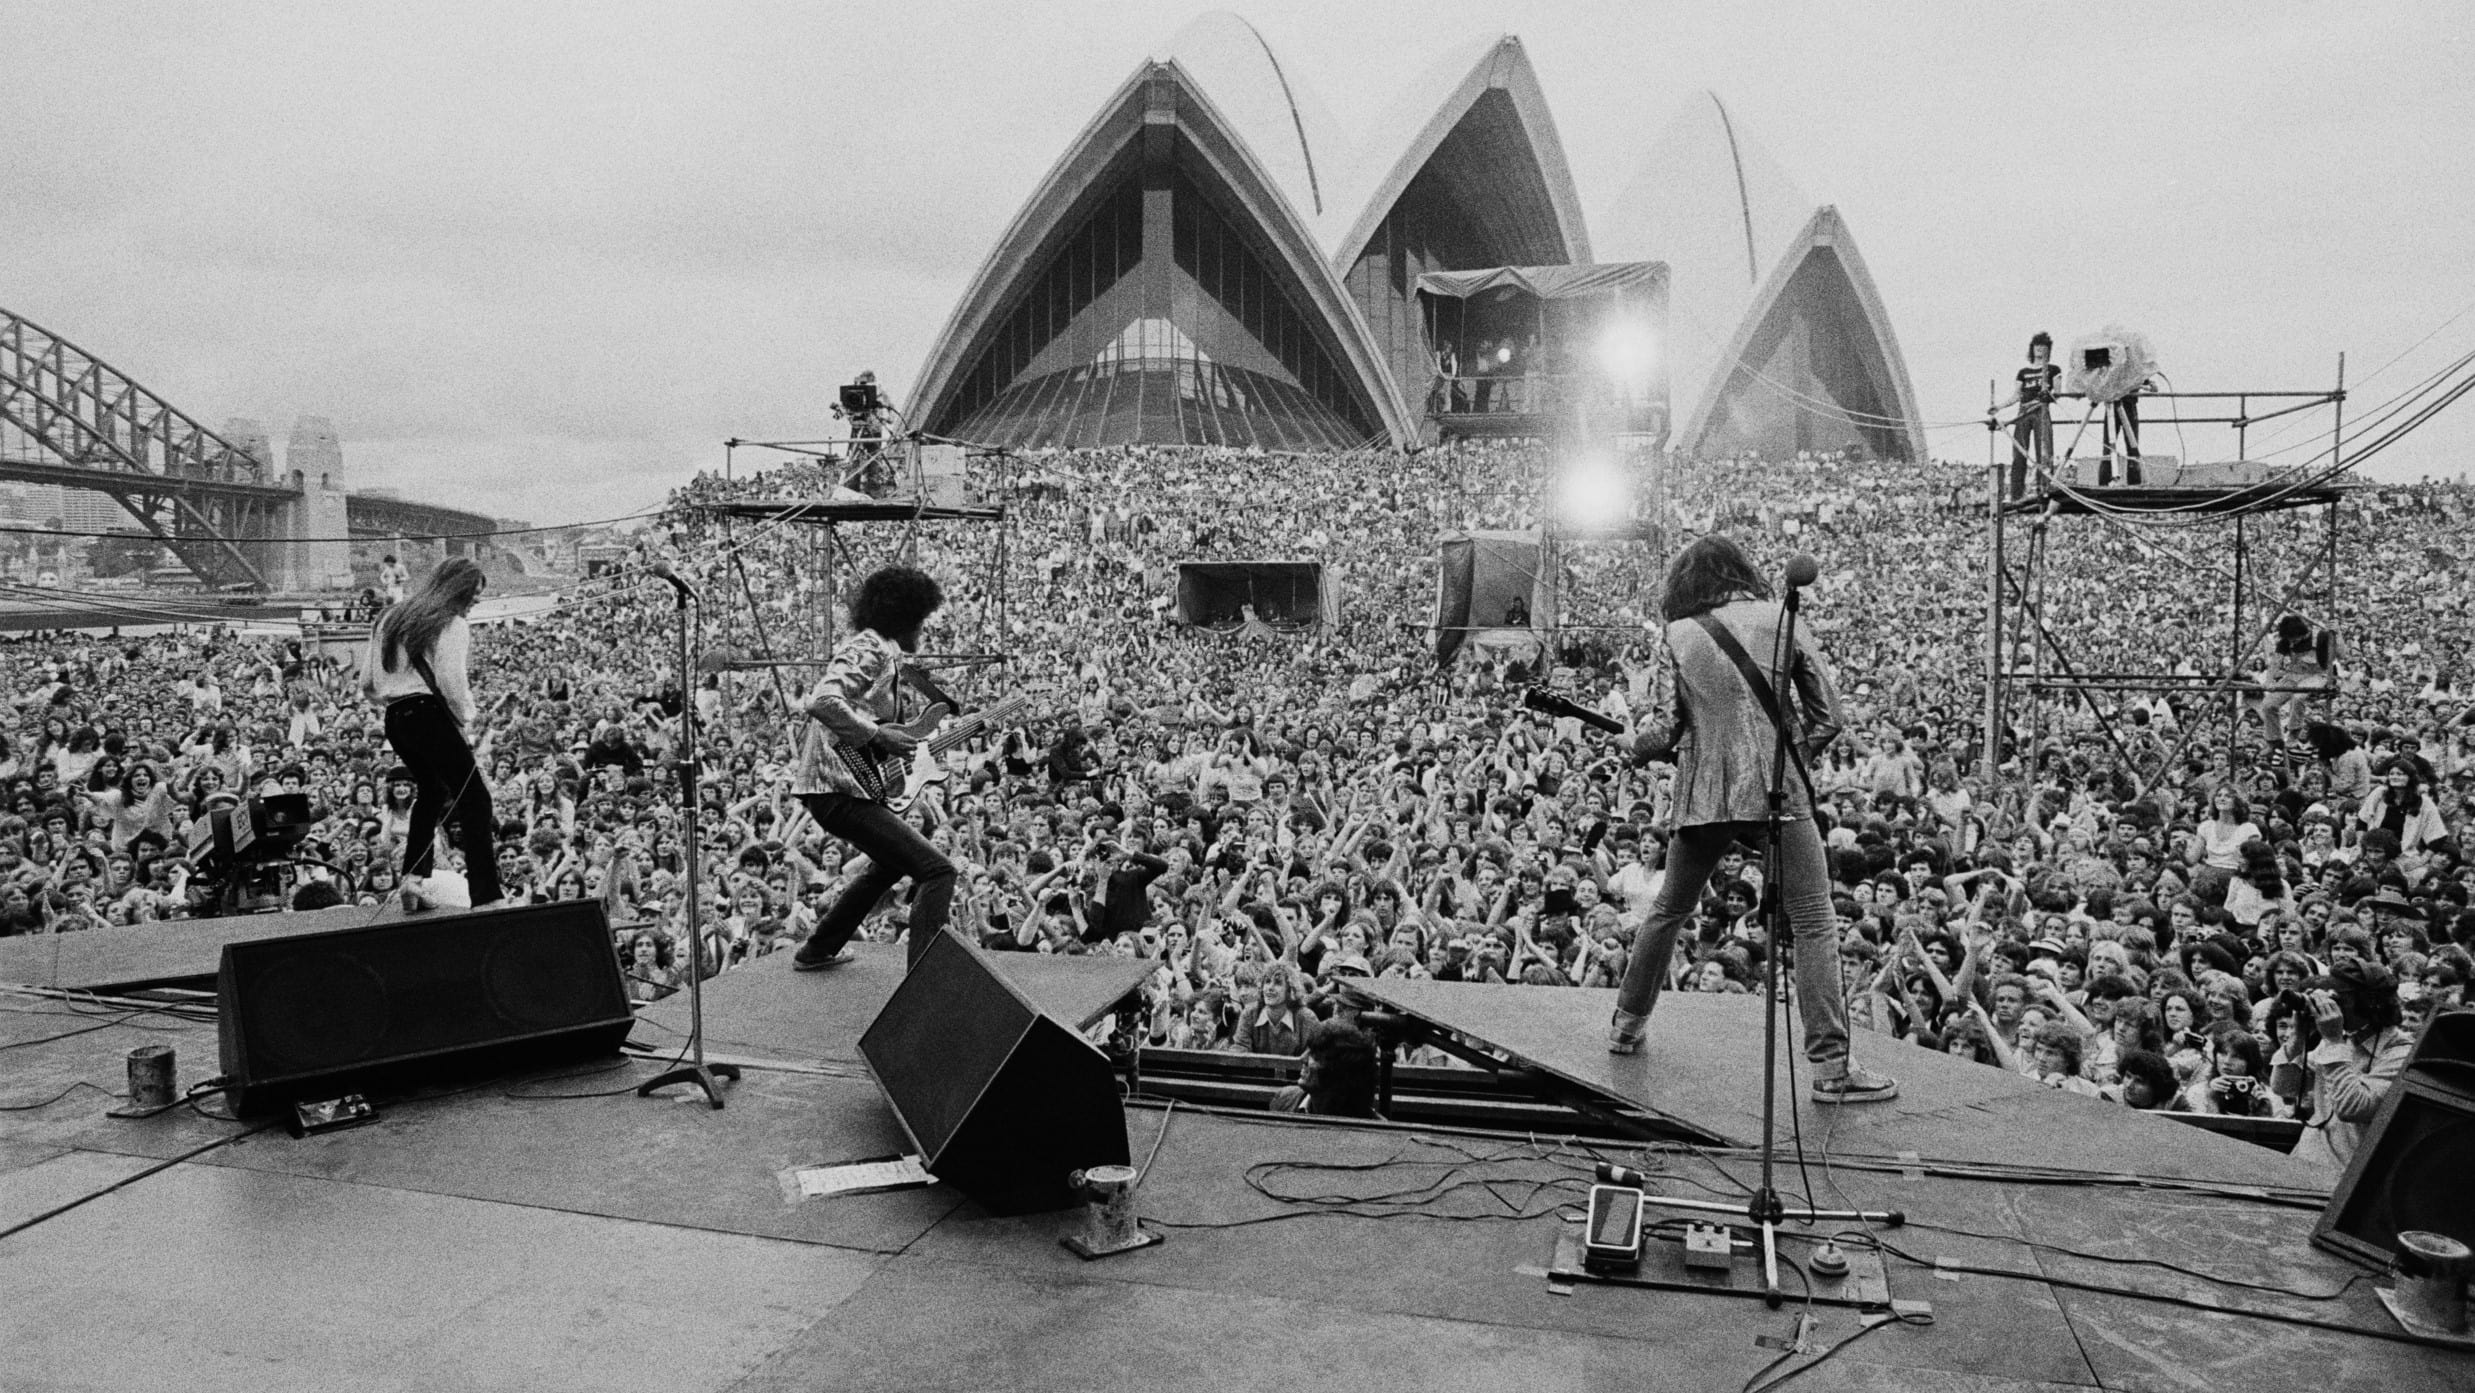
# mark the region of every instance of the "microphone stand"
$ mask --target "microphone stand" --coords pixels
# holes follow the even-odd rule
[[[1746,1204],[1645,1195],[1645,1203],[1700,1212],[1741,1215],[1759,1227],[1762,1236],[1764,1301],[1772,1310],[1782,1306],[1785,1297],[1779,1281],[1778,1229],[1784,1222],[1868,1222],[1896,1228],[1905,1222],[1901,1212],[1786,1206],[1775,1184],[1779,1022],[1786,1006],[1780,990],[1779,966],[1783,947],[1794,939],[1785,906],[1786,883],[1781,847],[1784,837],[1790,733],[1786,717],[1790,698],[1789,667],[1795,653],[1795,622],[1801,608],[1802,586],[1788,585],[1774,642],[1769,676],[1777,709],[1764,834],[1761,915],[1767,937],[1762,988],[1765,1018],[1763,1065],[1763,1122],[1760,1184]]]
[[[737,1065],[708,1063],[704,1052],[701,987],[705,974],[699,877],[702,854],[698,823],[701,800],[701,766],[698,752],[694,685],[689,626],[690,590],[676,575],[662,575],[676,588],[679,637],[679,666],[682,695],[680,757],[673,766],[682,784],[684,840],[688,849],[685,888],[691,955],[689,990],[691,1017],[688,1052],[693,1062],[654,1077],[639,1086],[636,1094],[642,1098],[675,1083],[693,1082],[703,1090],[712,1110],[725,1106],[715,1077],[737,1081],[741,1075]]]

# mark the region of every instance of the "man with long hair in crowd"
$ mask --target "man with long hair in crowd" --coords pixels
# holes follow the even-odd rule
[[[1742,655],[1775,651],[1785,611],[1743,549],[1715,533],[1684,546],[1667,570],[1662,610],[1676,677],[1671,704],[1629,738],[1636,758],[1673,757],[1677,767],[1668,868],[1624,978],[1610,1030],[1610,1051],[1629,1055],[1639,1048],[1679,936],[1719,860],[1741,840],[1763,839],[1779,718],[1790,719],[1791,754],[1774,854],[1780,857],[1786,912],[1794,937],[1795,978],[1815,1101],[1832,1104],[1888,1100],[1898,1094],[1895,1080],[1852,1063],[1828,861],[1802,765],[1831,741],[1843,725],[1838,696],[1817,652],[1800,636],[1786,673],[1796,709],[1791,714],[1768,692],[1769,680]]]
[[[838,645],[803,708],[816,724],[805,732],[794,791],[820,828],[867,855],[867,870],[847,885],[793,960],[798,971],[820,970],[850,960],[847,944],[879,900],[905,876],[915,884],[907,934],[909,962],[916,963],[933,937],[946,927],[957,876],[952,862],[903,817],[869,795],[842,758],[844,747],[879,759],[911,756],[920,740],[900,727],[902,659],[918,650],[925,623],[945,603],[942,589],[931,576],[910,567],[890,566],[871,573],[860,584],[848,608],[852,633]]]
[[[390,607],[373,627],[362,670],[363,693],[383,705],[386,738],[417,787],[401,868],[404,907],[426,909],[440,900],[434,883],[437,833],[443,819],[452,818],[473,908],[501,899],[494,842],[496,829],[489,788],[477,768],[470,736],[478,717],[468,672],[472,635],[468,618],[485,584],[485,574],[475,561],[457,556],[442,563],[399,603]]]

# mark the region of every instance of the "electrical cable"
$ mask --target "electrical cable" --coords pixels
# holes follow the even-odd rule
[[[1744,1393],[1768,1393],[1833,1357],[1860,1339],[1890,1325],[1930,1326],[1935,1323],[1933,1316],[1925,1313],[1905,1313],[1893,1311],[1861,1315],[1858,1329],[1828,1346],[1816,1357],[1776,1378],[1758,1385],[1748,1381]],[[1795,1352],[1791,1351],[1772,1364],[1773,1368]]]
[[[1945,1258],[1930,1263],[1891,1244],[1870,1221],[1863,1221],[1863,1231],[1837,1234],[1839,1241],[1863,1245],[1922,1267],[2044,1283],[2054,1287],[2153,1302],[2406,1343],[2432,1343],[2407,1334],[2313,1318],[2272,1313],[2120,1286],[2106,1286],[2034,1273],[1957,1263]],[[2095,1260],[2167,1267],[2183,1275],[2215,1283],[2225,1279],[2158,1260],[2111,1259],[2097,1255],[2072,1253]],[[1863,1211],[1846,1196],[1833,1173],[1828,1133],[1821,1154],[1826,1186],[1851,1210]],[[2256,1287],[2303,1300],[2335,1300],[2360,1279],[2360,1274],[2327,1295],[2272,1287]],[[2046,1246],[2019,1239],[2007,1239],[2034,1248]],[[2237,1280],[2226,1285],[2257,1286]]]
[[[2475,311],[2475,301],[2470,301],[2431,330],[2383,363],[2362,376],[2350,390],[2357,391],[2392,368],[2470,313]],[[2296,423],[2289,422],[2275,430],[2270,437],[2272,441],[2292,432]]]
[[[614,1097],[636,1092],[637,1085],[632,1083],[616,1089],[557,1093],[504,1091],[498,1096],[515,1101],[558,1101]],[[633,1063],[640,1061],[635,1058],[624,1058],[618,1061],[587,1069],[546,1077],[538,1082],[553,1083],[571,1079],[593,1077],[628,1068]],[[686,1056],[687,1050],[684,1046],[670,1060],[660,1066],[659,1072],[677,1066]]]
[[[1179,1221],[1146,1216],[1146,1222],[1167,1228],[1224,1229],[1313,1217],[1403,1218],[1455,1222],[1510,1222],[1548,1217],[1558,1212],[1564,1202],[1560,1197],[1539,1208],[1539,1197],[1577,1191],[1585,1195],[1590,1182],[1582,1175],[1493,1177],[1476,1172],[1514,1157],[1525,1148],[1513,1147],[1486,1155],[1423,1137],[1421,1143],[1452,1153],[1449,1160],[1417,1159],[1402,1151],[1373,1162],[1265,1161],[1249,1166],[1243,1178],[1248,1187],[1271,1202],[1298,1207],[1237,1220]],[[1426,1183],[1373,1194],[1337,1193],[1288,1193],[1275,1185],[1276,1178],[1293,1173],[1363,1174],[1398,1168],[1439,1168],[1441,1173]],[[1453,1196],[1483,1194],[1494,1203],[1489,1212],[1438,1212],[1432,1206]],[[1533,1139],[1527,1159],[1553,1165],[1572,1164],[1538,1154]]]
[[[1138,1189],[1148,1179],[1153,1165],[1167,1136],[1177,1108],[1177,1099],[1171,1098],[1163,1115],[1159,1129],[1141,1167],[1138,1171],[1135,1184]]]
[[[2032,1249],[2078,1259],[2115,1265],[2152,1267],[2210,1283],[2286,1296],[2301,1300],[2319,1302],[2336,1300],[2371,1274],[2356,1272],[2329,1292],[2313,1292],[2271,1283],[2264,1283],[2203,1271],[2163,1259],[2099,1253],[2005,1234],[1979,1232],[1910,1218],[1907,1227],[1996,1242],[2014,1243]]]
[[[2361,464],[2462,396],[2475,380],[2472,376],[2447,389],[2440,400],[2415,408],[2414,403],[2440,387],[2443,380],[2475,363],[2474,349],[2374,409],[2346,438],[2312,456],[2266,494],[2246,502],[2236,513],[2266,512],[2295,493],[2322,485]],[[2133,509],[2091,495],[2072,485],[2057,483],[2052,490],[2074,499],[2093,514],[2120,516],[2147,526],[2179,526],[2198,520],[2192,514],[2228,515],[2208,499],[2164,508]],[[2416,412],[2406,423],[2376,438],[2370,447],[2359,443],[2410,407]],[[2325,456],[2332,461],[2325,469],[2317,468]],[[2272,451],[2257,457],[2266,459],[2283,451]]]
[[[51,1096],[36,1102],[8,1104],[0,1102],[0,1112],[20,1112],[40,1110],[60,1101],[81,1088],[88,1088],[111,1097],[122,1096],[109,1089],[85,1080],[77,1080]]]
[[[1959,1262],[1946,1257],[1928,1260],[1907,1252],[1871,1234],[1847,1235],[1843,1241],[1865,1244],[1913,1265],[1942,1271],[2034,1282],[2062,1289],[2149,1302],[2391,1342],[2456,1350],[2463,1347],[2459,1342],[2429,1339],[2401,1330],[2388,1330],[2327,1319],[2254,1309],[2166,1293],[2140,1290],[2053,1276],[2043,1272],[2030,1272]]]
[[[56,1034],[15,1041],[0,1043],[0,1051],[43,1044],[109,1029],[122,1023],[127,1017],[122,1017],[96,1023]]]
[[[0,1242],[100,1198],[222,1147],[233,1144],[264,1132],[277,1124],[270,1120],[243,1131],[222,1136],[150,1166],[99,1189],[41,1212],[0,1231]]]

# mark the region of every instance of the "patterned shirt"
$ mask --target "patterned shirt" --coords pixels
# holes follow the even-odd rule
[[[794,775],[795,795],[832,792],[866,796],[834,750],[835,739],[858,744],[873,737],[880,723],[899,720],[901,698],[897,683],[903,652],[896,643],[872,630],[860,629],[838,644],[803,706],[813,719],[804,736]]]

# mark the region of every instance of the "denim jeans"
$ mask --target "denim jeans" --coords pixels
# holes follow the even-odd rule
[[[900,815],[873,801],[841,793],[801,794],[800,800],[823,830],[868,856],[869,868],[843,892],[819,921],[803,954],[811,959],[830,955],[846,945],[877,901],[900,880],[909,876],[915,887],[907,937],[909,962],[915,965],[935,935],[946,927],[957,875],[953,864]]]
[[[2007,497],[2018,498],[2026,494],[2033,476],[2030,469],[2032,459],[2037,471],[2049,471],[2053,464],[2054,437],[2052,417],[2042,409],[2032,414],[2024,408],[2015,419],[2011,430],[2012,454]]]
[[[1831,904],[1826,852],[1816,825],[1810,818],[1789,818],[1780,834],[1785,907],[1794,943],[1794,993],[1800,1011],[1807,1058],[1832,1074],[1842,1068],[1849,1053],[1847,1011],[1841,985],[1837,927]],[[1679,932],[1689,919],[1720,857],[1738,840],[1758,845],[1765,831],[1759,822],[1731,822],[1679,827],[1670,843],[1664,878],[1647,921],[1638,936],[1618,998],[1616,1025],[1638,1029],[1651,1013],[1665,979]]]
[[[427,877],[434,869],[436,836],[442,820],[454,818],[456,846],[464,858],[471,905],[478,908],[502,899],[495,847],[496,827],[490,794],[462,731],[443,699],[427,693],[394,700],[385,707],[384,726],[388,742],[413,778],[418,792],[409,819],[402,875]]]

